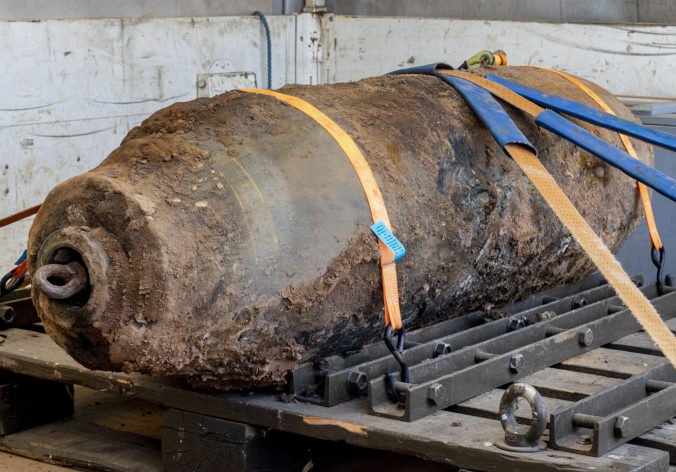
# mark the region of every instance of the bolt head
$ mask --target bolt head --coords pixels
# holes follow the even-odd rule
[[[347,381],[349,389],[356,393],[364,392],[367,388],[368,384],[368,377],[364,372],[356,371],[349,372]]]
[[[577,309],[583,307],[587,305],[587,300],[583,297],[575,297],[573,300],[572,305],[573,309]]]
[[[592,168],[592,171],[595,177],[599,178],[603,178],[605,174],[605,168],[601,166],[600,166]]]
[[[427,397],[430,402],[435,405],[440,404],[444,396],[445,392],[443,385],[439,384],[433,384],[428,388],[428,392]]]
[[[200,79],[197,84],[199,88],[206,88],[207,83],[206,82],[204,79]]]
[[[441,342],[440,342],[435,345],[433,352],[433,356],[434,358],[450,353],[452,350],[451,345],[447,343]]]
[[[509,320],[508,327],[508,331],[513,331],[524,328],[525,326],[525,321],[521,318],[513,318]]]
[[[631,422],[629,417],[623,416],[618,416],[615,423],[614,428],[614,435],[619,438],[621,438],[629,435],[629,430],[631,426]]]
[[[509,369],[514,373],[518,373],[519,369],[523,366],[525,360],[523,355],[519,353],[512,355],[509,362]]]
[[[586,329],[584,330],[578,334],[578,340],[580,345],[584,347],[588,347],[592,345],[594,337],[593,332],[591,329]]]

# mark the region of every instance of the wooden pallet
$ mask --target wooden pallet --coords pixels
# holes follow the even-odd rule
[[[19,421],[0,438],[0,449],[51,462],[101,470],[205,470],[301,470],[311,461],[317,470],[342,470],[326,463],[326,456],[349,465],[349,457],[358,456],[358,463],[371,469],[392,461],[396,464],[409,463],[407,470],[439,470],[437,464],[479,471],[529,470],[554,471],[610,470],[617,471],[668,471],[670,462],[676,465],[676,425],[670,421],[599,458],[551,450],[527,454],[504,451],[493,444],[504,435],[496,414],[501,390],[496,389],[455,406],[449,411],[441,411],[410,424],[370,415],[362,398],[330,408],[294,402],[283,402],[277,393],[213,394],[196,391],[170,380],[89,370],[77,364],[44,333],[15,328],[1,332],[5,339],[0,346],[0,369],[26,377],[7,378],[5,382],[35,393],[29,400],[1,406],[0,424],[12,415],[26,421],[23,425]],[[591,351],[553,368],[545,369],[523,379],[543,392],[550,411],[620,382],[619,377],[639,373],[665,361],[644,334],[636,333],[606,347]],[[132,415],[137,423],[144,424],[143,415],[135,405],[140,402],[153,412],[154,433],[112,425],[92,414],[91,400],[88,409],[77,402],[73,418],[67,404],[60,406],[63,419],[35,426],[35,405],[59,397],[53,393],[59,384],[82,386],[119,399],[127,416]],[[364,448],[347,450],[336,442]],[[365,449],[385,451],[370,455]],[[84,395],[85,390],[77,389],[74,396]],[[354,463],[343,470],[358,470]],[[98,411],[99,416],[110,416],[110,412]],[[671,329],[676,329],[676,320],[670,320]],[[160,423],[158,408],[164,412]],[[46,381],[36,385],[34,378]],[[128,419],[117,423],[134,423]]]

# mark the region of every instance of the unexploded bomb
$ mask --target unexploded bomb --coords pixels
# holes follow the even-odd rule
[[[383,335],[383,311],[377,243],[369,228],[371,221],[368,205],[354,170],[338,144],[311,118],[274,98],[236,91],[208,99],[200,99],[163,108],[130,132],[121,145],[95,169],[58,185],[48,196],[30,232],[29,263],[32,274],[45,265],[61,265],[62,278],[82,282],[80,287],[61,298],[46,284],[34,284],[33,299],[48,333],[79,362],[94,369],[135,371],[185,377],[196,386],[225,389],[282,384],[287,370],[319,356],[353,350]],[[541,289],[580,278],[593,266],[517,166],[503,153],[460,96],[440,79],[426,76],[382,76],[345,84],[283,87],[282,92],[304,98],[337,122],[359,145],[378,180],[396,236],[406,245],[407,256],[397,265],[403,318],[410,327],[417,327],[492,304],[506,303]],[[541,159],[597,233],[614,251],[633,230],[641,216],[634,185],[627,177],[569,143],[537,127],[521,113],[510,108],[509,113],[539,151]],[[492,72],[594,106],[588,96],[567,80],[544,70],[502,67]],[[606,91],[588,83],[621,116],[632,120],[629,111]],[[582,125],[614,145],[620,145],[617,133]],[[633,140],[640,159],[652,163],[649,146]]]

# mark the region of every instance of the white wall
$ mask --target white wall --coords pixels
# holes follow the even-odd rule
[[[63,180],[92,168],[116,147],[129,130],[154,111],[177,101],[185,101],[196,98],[196,74],[207,72],[246,71],[255,72],[259,86],[264,84],[266,73],[265,39],[260,21],[253,17],[192,18],[138,20],[86,20],[27,22],[0,22],[0,215],[6,215],[41,202],[51,188]],[[269,17],[273,48],[273,87],[309,79],[296,76],[295,53],[296,18],[292,16]],[[10,268],[25,246],[31,219],[0,229],[0,273]]]
[[[614,26],[594,25],[414,18],[388,18],[336,16],[330,33],[335,40],[335,48],[323,67],[324,79],[329,82],[339,82],[388,72],[394,69],[448,60],[451,66],[457,66],[481,49],[504,49],[508,55],[508,63],[516,65],[537,65],[560,69],[589,79],[617,94],[667,96],[676,97],[676,26]]]
[[[92,19],[96,18],[171,17],[186,17],[199,16],[210,17],[234,15],[248,15],[257,10],[261,11],[266,14],[271,14],[282,9],[283,0],[125,0],[1,0],[0,5],[0,20],[21,20],[72,19],[77,18]]]
[[[55,184],[95,166],[118,145],[123,136],[150,113],[171,103],[196,98],[196,75],[207,72],[243,71],[255,73],[259,86],[265,86],[265,44],[263,30],[258,19],[248,17],[82,20],[54,20],[38,22],[0,21],[0,217],[40,202]],[[505,48],[512,64],[535,64],[559,68],[589,78],[617,93],[649,95],[676,96],[672,78],[676,70],[676,27],[644,26],[622,27],[435,19],[354,18],[329,15],[320,18],[307,14],[269,17],[273,40],[273,88],[288,83],[311,83],[353,80],[411,65],[445,60],[455,66],[480,49]],[[30,219],[0,230],[0,272],[7,270],[25,247]]]

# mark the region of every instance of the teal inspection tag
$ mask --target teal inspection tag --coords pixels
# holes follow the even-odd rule
[[[381,241],[392,251],[394,258],[390,263],[394,263],[403,258],[406,252],[403,245],[393,234],[387,227],[383,221],[378,221],[370,227],[370,228]]]

